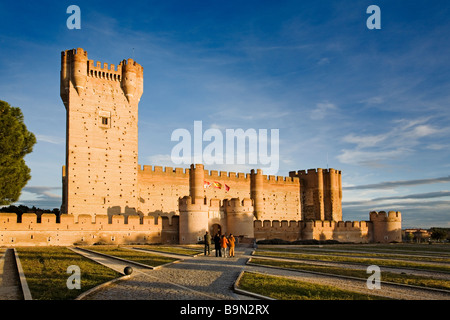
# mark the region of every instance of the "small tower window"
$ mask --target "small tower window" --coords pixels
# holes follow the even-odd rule
[[[103,128],[110,128],[111,126],[111,117],[110,112],[106,111],[99,111],[99,126]]]

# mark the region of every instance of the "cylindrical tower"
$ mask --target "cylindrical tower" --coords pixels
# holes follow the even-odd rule
[[[72,65],[71,76],[73,84],[79,95],[84,92],[87,79],[87,60],[88,62],[87,52],[80,48],[77,49],[72,51]]]
[[[254,215],[258,221],[262,217],[264,213],[264,207],[263,184],[263,174],[261,169],[257,169],[256,174],[254,169],[252,169],[251,172],[251,198],[253,201]]]
[[[134,100],[134,101],[138,103],[143,92],[143,67],[130,58],[121,62],[122,74],[121,83],[122,89],[129,103]]]
[[[401,227],[401,213],[397,211],[390,211],[387,215],[385,211],[377,212],[373,211],[370,214],[370,220],[372,224],[372,241],[377,243],[378,242],[382,243],[397,242],[402,242]]]
[[[180,214],[179,223],[179,238],[180,244],[195,244],[202,240],[205,233],[208,229],[208,206],[205,202],[205,198],[196,198],[195,200],[188,196],[179,199],[179,210]]]
[[[246,198],[241,201],[237,198],[233,198],[230,200],[224,200],[224,210],[226,214],[227,218],[227,231],[235,236],[242,236],[248,238],[254,238],[254,230],[253,226],[254,216],[253,214],[254,208],[252,205],[252,199]]]

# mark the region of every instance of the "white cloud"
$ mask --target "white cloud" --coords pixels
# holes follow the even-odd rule
[[[42,200],[47,199],[60,199],[62,198],[61,194],[55,194],[50,191],[53,190],[61,190],[61,187],[36,186],[26,186],[22,189],[23,193],[21,197],[21,200],[27,200],[38,199]]]
[[[322,65],[326,65],[330,63],[330,59],[326,57],[322,58],[317,62],[317,65],[322,66]]]
[[[37,141],[45,142],[53,144],[64,144],[65,142],[65,137],[53,136],[38,134],[34,135],[36,136]]]
[[[341,163],[352,164],[356,164],[373,167],[382,167],[384,161],[398,158],[408,156],[415,153],[417,147],[421,145],[421,139],[426,137],[435,136],[445,132],[446,129],[440,129],[426,123],[430,119],[428,118],[410,120],[402,119],[393,121],[394,125],[390,129],[383,133],[362,135],[361,134],[351,133],[343,137],[343,143],[355,144],[354,148],[346,148],[341,150],[341,154],[336,157]],[[435,144],[433,148],[438,149],[439,146]]]
[[[310,116],[311,119],[314,120],[320,120],[324,118],[330,111],[335,110],[337,109],[336,105],[327,102],[325,103],[317,103],[315,109],[311,111]]]
[[[159,154],[155,155],[147,157],[147,161],[146,161],[145,165],[150,165],[155,166],[153,165],[161,166],[176,167],[180,166],[176,164],[172,161],[172,158],[170,154]]]

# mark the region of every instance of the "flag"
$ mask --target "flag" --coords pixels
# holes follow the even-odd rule
[[[222,185],[218,182],[215,181],[214,183],[214,187],[221,189]]]
[[[230,187],[229,186],[225,184],[225,190],[228,191],[229,191]]]
[[[207,181],[204,181],[204,187],[205,189],[209,187],[210,185],[211,184]]]

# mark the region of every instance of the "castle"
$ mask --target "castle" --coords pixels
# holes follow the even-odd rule
[[[202,240],[205,231],[233,234],[241,240],[278,238],[288,240],[312,239],[351,242],[382,242],[401,241],[401,212],[370,212],[370,221],[342,222],[342,194],[341,171],[333,169],[314,169],[289,172],[289,177],[267,176],[259,169],[246,173],[207,171],[202,164],[192,164],[189,169],[154,166],[138,165],[138,105],[143,92],[143,67],[131,59],[123,60],[118,66],[88,60],[87,52],[79,48],[61,52],[61,80],[60,95],[66,109],[66,161],[62,171],[63,195],[60,218],[50,215],[36,216],[32,214],[24,214],[18,222],[11,213],[0,215],[0,245],[70,245],[74,243],[169,243],[192,244]]]

